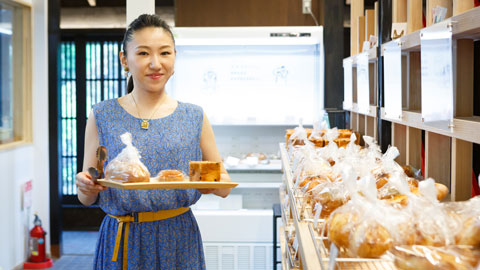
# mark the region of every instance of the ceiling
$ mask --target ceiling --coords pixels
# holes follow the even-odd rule
[[[60,4],[62,8],[87,7],[90,7],[87,0],[60,0]],[[125,7],[126,5],[126,0],[96,0],[96,6],[99,7]],[[155,6],[160,7],[173,7],[174,5],[174,0],[155,0]]]

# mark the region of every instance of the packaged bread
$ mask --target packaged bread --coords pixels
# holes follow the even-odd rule
[[[480,196],[475,196],[477,197],[472,198],[467,201],[459,202],[453,202],[445,203],[444,206],[445,209],[453,219],[457,220],[460,225],[459,229],[455,235],[455,240],[456,244],[461,245],[468,245],[475,246],[480,248]]]
[[[414,245],[412,246],[396,246],[391,251],[394,257],[394,262],[396,267],[401,270],[475,270],[480,268],[480,251],[467,246],[449,246],[439,247]]]
[[[150,174],[148,170],[145,165],[141,162],[140,158],[141,158],[137,148],[133,146],[132,141],[132,137],[130,133],[125,133],[120,136],[121,140],[126,146],[114,159],[110,161],[106,167],[105,172],[105,179],[121,182],[146,182],[150,181]]]
[[[216,182],[220,182],[221,175],[220,162],[204,161],[190,161],[189,166],[189,173],[190,181],[199,181]]]

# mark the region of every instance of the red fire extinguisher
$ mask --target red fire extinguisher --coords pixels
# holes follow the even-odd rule
[[[41,226],[41,221],[39,217],[35,213],[34,227],[30,232],[30,245],[29,250],[30,248],[30,254],[29,261],[32,262],[44,262],[48,259],[46,259],[45,248],[45,237],[46,233]]]

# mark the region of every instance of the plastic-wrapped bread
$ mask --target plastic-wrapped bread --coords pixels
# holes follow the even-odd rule
[[[392,249],[391,252],[394,256],[394,262],[396,267],[401,270],[475,270],[480,268],[480,251],[467,246],[454,246],[438,247],[414,245],[412,246],[397,246]]]
[[[444,205],[445,209],[453,219],[456,219],[461,225],[455,236],[455,240],[456,244],[463,245],[468,245],[475,246],[480,248],[480,196],[477,196],[467,201],[461,202],[451,202]]]
[[[105,179],[121,182],[146,182],[150,181],[150,174],[146,166],[141,162],[140,158],[141,158],[137,148],[134,147],[132,143],[132,137],[130,133],[125,133],[120,136],[121,140],[126,146],[113,160],[109,162],[105,169]]]

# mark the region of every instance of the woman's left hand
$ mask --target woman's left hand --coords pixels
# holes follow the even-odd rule
[[[201,192],[199,193],[205,194],[209,194],[214,193],[215,189],[197,189]]]

